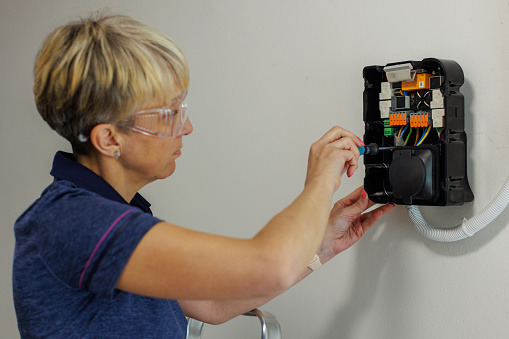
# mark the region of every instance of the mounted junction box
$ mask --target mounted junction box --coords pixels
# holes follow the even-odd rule
[[[365,125],[364,143],[375,143],[381,147],[390,147],[373,155],[369,154],[364,155],[365,172],[364,187],[371,200],[377,203],[392,203],[404,205],[459,205],[473,200],[473,194],[468,183],[467,172],[467,161],[466,134],[464,130],[464,98],[460,91],[464,78],[462,69],[455,61],[428,58],[421,61],[407,61],[389,64],[385,66],[369,66],[364,68],[363,73],[365,84],[363,99],[363,118]]]

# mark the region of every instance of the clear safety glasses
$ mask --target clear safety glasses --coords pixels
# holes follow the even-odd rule
[[[134,112],[133,114],[122,120],[117,123],[118,125],[126,127],[132,130],[149,136],[162,137],[170,137],[174,138],[180,136],[187,119],[187,91],[180,96],[181,99],[175,103],[162,108],[142,110]]]

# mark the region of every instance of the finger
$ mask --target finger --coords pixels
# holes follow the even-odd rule
[[[342,138],[348,137],[352,139],[357,147],[362,146],[362,143],[360,139],[353,133],[347,130],[337,126],[335,126],[321,137],[317,142],[323,146],[324,145],[333,142]]]
[[[369,216],[366,218],[361,222],[361,226],[363,230],[363,232],[367,232],[380,218],[383,214],[382,210],[377,209],[369,213]]]
[[[370,208],[376,204],[377,203],[372,202],[374,201],[369,200],[369,196],[368,198],[369,202],[368,204],[368,208]]]
[[[355,140],[350,137],[343,137],[341,138],[333,141],[328,144],[335,147],[336,147],[340,149],[349,150],[355,153],[359,156],[360,154],[357,144],[356,145]]]
[[[364,186],[362,185],[360,186],[345,197],[337,201],[334,206],[335,209],[345,208],[350,206],[356,202],[360,199],[364,190]],[[377,203],[372,202],[368,196],[368,204],[367,209],[368,209],[375,205]]]
[[[366,192],[362,189],[360,197],[353,203],[349,206],[344,208],[343,215],[346,217],[354,217],[359,215],[366,210],[369,206],[370,201],[367,196]]]
[[[330,143],[331,146],[350,151],[354,153],[354,157],[350,160],[348,162],[344,168],[346,170],[348,177],[351,177],[358,168],[358,159],[360,155],[358,147],[355,142],[355,140],[349,137],[345,137]]]
[[[355,202],[361,197],[364,186],[362,185],[360,186],[345,197],[344,197],[336,202],[335,205],[339,205],[343,208],[345,208],[351,205]]]
[[[347,169],[347,175],[348,177],[352,177],[355,172],[358,168],[358,165],[356,160],[355,163],[349,164],[348,168]]]
[[[395,205],[393,204],[387,204],[385,205],[380,207],[380,208],[382,211],[382,215],[387,213],[391,211],[395,208]]]
[[[352,163],[355,159],[355,153],[349,150],[339,150],[338,153],[338,157],[341,157],[343,160],[343,164],[341,172],[341,176],[342,175],[352,166]]]
[[[361,220],[363,225],[366,222],[371,223],[375,223],[379,220],[381,216],[393,210],[395,206],[395,205],[390,204],[386,204],[386,205],[381,206],[369,212],[362,215],[362,219]]]

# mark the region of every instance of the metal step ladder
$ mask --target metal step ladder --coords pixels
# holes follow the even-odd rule
[[[245,313],[244,316],[256,316],[260,320],[262,333],[261,334],[261,339],[282,339],[281,332],[279,323],[274,315],[268,312],[266,312],[256,309],[255,310]],[[205,323],[195,319],[189,317],[188,321],[187,332],[187,339],[201,339]]]

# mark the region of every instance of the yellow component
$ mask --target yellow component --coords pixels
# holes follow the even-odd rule
[[[402,90],[405,91],[414,91],[418,90],[429,89],[430,87],[430,81],[431,74],[423,73],[419,73],[421,74],[416,74],[413,81],[406,82],[402,82]]]
[[[391,126],[402,125],[406,125],[407,123],[406,112],[391,112],[390,115],[390,124]]]
[[[428,125],[428,114],[426,113],[415,113],[410,115],[410,127],[427,127]]]

